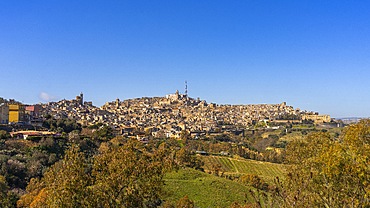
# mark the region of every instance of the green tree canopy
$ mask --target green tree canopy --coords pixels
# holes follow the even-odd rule
[[[98,207],[154,207],[160,203],[159,198],[163,182],[162,180],[164,172],[163,155],[159,151],[155,152],[150,152],[146,150],[142,144],[135,141],[129,141],[128,143],[122,146],[113,146],[109,148],[96,157],[94,161],[94,165],[92,174],[95,180],[94,186],[92,188]]]

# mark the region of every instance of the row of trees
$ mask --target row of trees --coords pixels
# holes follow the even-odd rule
[[[17,201],[17,207],[156,207],[163,204],[161,198],[163,183],[163,177],[166,172],[183,166],[196,168],[200,168],[201,164],[199,160],[185,147],[179,149],[179,144],[174,141],[165,142],[161,141],[153,142],[146,145],[133,139],[129,139],[116,137],[108,142],[102,142],[96,155],[92,156],[86,152],[81,150],[80,145],[73,144],[68,148],[63,159],[57,162],[48,169],[41,178],[32,178],[26,189],[26,193]],[[178,203],[184,203],[193,204],[192,200],[182,199]],[[177,203],[167,202],[165,206],[172,207]]]
[[[56,163],[50,168],[47,171],[41,179],[32,179],[27,188],[27,194],[23,195],[16,205],[19,207],[156,207],[161,203],[160,198],[161,190],[163,183],[162,178],[165,172],[172,168],[172,161],[167,148],[163,145],[159,148],[155,150],[147,148],[140,143],[135,141],[129,141],[124,143],[105,145],[100,148],[100,153],[92,158],[88,158],[75,144],[67,151],[64,159]]]
[[[65,195],[60,196],[59,193],[66,193],[65,189],[71,190],[75,187],[80,187],[81,193],[89,194],[80,196],[92,206],[115,206],[114,203],[123,203],[129,199],[115,199],[109,195],[103,195],[109,193],[113,194],[116,190],[112,185],[116,184],[122,188],[118,182],[125,183],[130,179],[129,186],[136,186],[136,189],[130,188],[123,188],[122,193],[132,192],[134,196],[141,194],[147,201],[141,199],[136,201],[144,204],[140,204],[147,207],[160,203],[159,197],[163,174],[158,172],[167,170],[172,166],[176,167],[185,166],[201,169],[201,162],[191,152],[188,148],[184,147],[178,141],[170,139],[151,140],[147,145],[121,137],[114,137],[111,128],[103,125],[88,131],[88,134],[81,134],[77,128],[67,134],[64,132],[61,137],[49,137],[27,140],[12,139],[7,132],[1,130],[0,147],[0,170],[1,188],[0,207],[15,207],[18,199],[22,196],[18,203],[18,207],[41,206],[57,207],[62,204],[50,204],[51,202],[56,203],[63,201],[73,202],[73,200],[66,200]],[[98,200],[99,197],[113,199],[109,204],[100,204],[105,200]],[[79,184],[75,181],[67,180],[71,175],[75,180],[85,181],[87,184]],[[143,180],[141,187],[137,187],[138,177]],[[155,194],[152,199],[148,199],[148,191]],[[73,191],[70,195],[77,196]],[[59,202],[53,199],[61,198]],[[79,202],[83,207],[85,202]],[[61,186],[69,183],[68,187]],[[108,181],[113,178],[117,181]],[[112,172],[115,167],[117,172]],[[134,191],[140,189],[140,193]],[[155,188],[150,191],[150,187]],[[131,195],[126,197],[133,198]]]

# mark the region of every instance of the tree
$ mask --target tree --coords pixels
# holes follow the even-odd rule
[[[53,131],[64,132],[68,133],[74,130],[81,130],[81,125],[77,123],[76,122],[76,121],[68,119],[54,119],[50,116],[47,116],[45,121],[43,123],[43,127],[53,130]]]
[[[285,183],[281,183],[280,189],[277,193],[283,200],[285,206],[304,207],[370,207],[370,120],[364,120],[357,124],[347,127],[344,131],[343,136],[338,139],[333,138],[327,133],[320,132],[311,134],[303,140],[298,140],[290,143],[287,148],[287,160],[290,165],[288,176]]]
[[[91,179],[89,176],[85,157],[83,153],[79,152],[79,147],[73,145],[66,153],[65,158],[61,161],[56,163],[44,176],[44,180],[48,185],[46,189],[47,198],[46,203],[52,207],[86,207],[85,199],[89,196],[85,188],[91,184]]]
[[[40,201],[40,208],[43,203],[44,203],[45,199],[39,199],[41,198],[40,196],[37,200],[36,198],[40,193],[42,189],[46,188],[45,187],[44,183],[42,183],[41,184],[40,179],[34,178],[32,178],[29,183],[26,189],[26,191],[27,193],[21,196],[19,200],[17,202],[17,207],[35,207],[36,203],[38,206]]]
[[[93,194],[95,198],[95,205],[98,207],[155,207],[161,203],[159,199],[163,183],[163,175],[166,170],[166,165],[163,161],[165,155],[161,151],[151,152],[147,151],[141,143],[133,140],[122,146],[113,146],[109,147],[99,155],[95,157],[92,175],[95,180],[94,186],[92,188]]]
[[[195,156],[197,155],[192,154],[187,147],[182,147],[181,149],[176,152],[176,154],[175,158],[178,165],[182,167],[189,167],[194,168],[198,170],[202,170],[202,168],[200,168],[204,165],[203,161],[202,161]]]
[[[180,140],[181,138],[186,146],[188,139],[190,139],[191,135],[189,131],[185,130],[182,130],[180,133]]]
[[[17,199],[16,195],[10,191],[4,176],[0,175],[0,207],[8,208],[13,207],[15,207],[15,202],[16,204]]]
[[[268,184],[264,181],[258,176],[253,174],[243,174],[239,179],[242,183],[248,186],[253,186],[253,187],[261,190],[268,191]]]
[[[102,126],[100,126],[99,129],[95,130],[93,134],[93,138],[101,141],[108,141],[114,137],[113,130],[112,128],[106,125]]]
[[[77,146],[73,145],[67,151],[64,159],[56,163],[48,170],[40,181],[37,180],[31,181],[27,188],[28,194],[22,197],[18,204],[21,208],[22,206],[26,207],[30,206],[37,207],[41,206],[44,207],[88,207],[89,204],[87,200],[90,195],[87,188],[91,183],[91,178],[87,172],[87,165],[85,157],[79,150]]]
[[[175,208],[175,206],[173,202],[169,201],[165,201],[161,206],[161,208]]]
[[[0,130],[0,139],[5,139],[9,137],[10,136],[9,133],[3,130]]]
[[[194,208],[195,206],[194,207],[194,202],[187,197],[189,196],[184,196],[184,197],[179,199],[176,205],[177,208]]]

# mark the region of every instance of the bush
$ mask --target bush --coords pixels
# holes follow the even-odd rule
[[[244,174],[246,175],[242,175],[239,179],[244,185],[252,186],[253,187],[261,190],[268,191],[269,185],[258,176],[253,174]]]

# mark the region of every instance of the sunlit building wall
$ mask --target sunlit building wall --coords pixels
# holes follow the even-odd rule
[[[10,123],[14,123],[19,122],[24,120],[24,113],[25,111],[23,105],[19,104],[9,104],[9,121]]]

